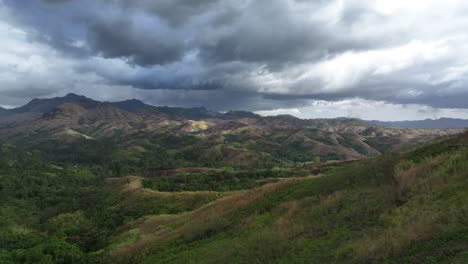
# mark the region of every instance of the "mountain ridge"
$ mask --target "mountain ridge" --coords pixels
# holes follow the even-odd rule
[[[227,119],[246,118],[261,118],[261,116],[252,112],[244,111],[229,111],[223,113],[207,109],[204,107],[184,108],[180,107],[158,106],[147,104],[137,99],[130,99],[122,101],[112,102],[100,102],[81,95],[70,93],[62,97],[58,97],[41,99],[36,98],[22,106],[10,109],[0,108],[0,126],[10,123],[26,121],[30,121],[39,117],[43,114],[65,103],[81,103],[86,102],[90,105],[101,103],[108,103],[117,108],[133,113],[152,115],[157,115],[167,118],[182,118],[195,120],[199,120],[213,118]],[[464,119],[450,118],[429,119],[421,120],[387,121],[373,120],[363,120],[359,119],[342,117],[327,119],[320,118],[312,119],[303,119],[290,115],[278,115],[276,116],[264,116],[265,120],[288,120],[297,124],[304,124],[311,120],[327,120],[346,121],[350,122],[354,121],[382,127],[403,128],[439,129],[460,128],[468,128],[468,120]]]
[[[32,100],[26,104],[22,106],[6,110],[0,118],[0,127],[20,122],[31,121],[40,117],[45,113],[50,111],[59,106],[66,103],[73,103],[83,101],[89,101],[98,102],[83,96],[72,93],[70,93],[62,97],[57,97],[44,99],[40,99],[36,98]]]
[[[263,164],[306,162],[317,159],[325,161],[330,160],[352,160],[375,156],[392,151],[401,150],[426,141],[459,132],[461,130],[429,130],[386,128],[370,125],[361,120],[340,118],[336,119],[301,119],[291,116],[270,116],[264,117],[250,112],[240,111],[231,111],[224,113],[214,112],[202,107],[198,108],[180,108],[151,106],[137,100],[129,100],[118,102],[100,102],[81,96],[70,94],[63,98],[41,99],[33,100],[19,111],[14,109],[23,121],[12,122],[0,129],[0,141],[7,143],[20,144],[39,147],[45,144],[69,144],[75,146],[111,141],[117,149],[121,150],[123,156],[133,154],[137,159],[144,158],[144,151],[160,149],[158,155],[165,153],[169,157],[176,155],[173,159],[180,159],[180,163],[194,166],[200,163],[206,166],[265,166]],[[32,113],[23,109],[32,109]]]
[[[456,128],[468,128],[468,120],[464,119],[450,118],[441,118],[437,119],[412,120],[398,121],[380,121],[376,120],[366,121],[370,124],[381,126],[401,128],[412,128],[433,129]]]

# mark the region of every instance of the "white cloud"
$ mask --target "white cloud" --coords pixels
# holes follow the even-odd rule
[[[254,82],[265,92],[283,93],[292,94],[307,94],[332,93],[355,88],[363,79],[367,79],[375,76],[385,76],[412,67],[419,65],[424,65],[445,59],[450,53],[448,45],[444,40],[429,42],[415,40],[401,46],[384,49],[373,50],[360,52],[349,51],[332,58],[326,59],[317,63],[300,65],[294,66],[284,72],[272,73],[267,71],[254,76]]]
[[[433,108],[428,106],[412,104],[408,105],[386,103],[381,101],[375,101],[359,99],[349,99],[335,102],[323,101],[311,101],[308,106],[297,108],[287,108],[261,111],[257,111],[256,113],[264,116],[289,114],[297,117],[306,119],[313,118],[329,118],[342,117],[357,118],[365,120],[399,121],[410,120],[435,119],[442,117],[446,117],[468,119],[468,109]]]
[[[271,116],[284,115],[288,115],[297,116],[295,117],[303,116],[303,114],[301,110],[297,108],[292,108],[288,109],[282,108],[281,109],[277,109],[261,111],[257,111],[254,113],[256,113],[263,116]]]

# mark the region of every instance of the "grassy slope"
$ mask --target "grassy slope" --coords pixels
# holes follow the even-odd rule
[[[348,167],[337,169],[322,177],[287,180],[271,184],[249,191],[238,192],[208,204],[192,212],[172,215],[147,217],[134,222],[131,230],[120,235],[131,235],[131,232],[145,234],[122,246],[109,249],[111,261],[151,263],[222,263],[228,261],[236,263],[354,263],[371,262],[394,263],[429,263],[442,262],[467,263],[468,256],[468,134],[459,137],[426,146],[406,154],[387,156],[358,162]]]
[[[176,193],[164,192],[159,192],[142,188],[141,185],[142,178],[133,176],[127,176],[129,177],[113,178],[106,179],[104,187],[109,191],[113,193],[113,198],[117,207],[120,211],[124,211],[126,216],[130,216],[137,215],[142,212],[158,215],[162,217],[166,215],[171,215],[192,211],[229,194],[230,193],[206,192],[180,192]],[[133,222],[129,217],[130,222],[118,228],[115,232],[111,244],[106,250],[110,250],[125,246],[130,243],[142,238],[145,234],[133,228],[132,226],[141,222],[146,218]]]
[[[132,176],[116,178],[107,178],[104,187],[113,194],[112,197],[114,206],[125,212],[126,218],[131,219],[141,214],[152,215],[177,214],[192,211],[201,207],[231,193],[227,192],[214,192],[210,191],[190,192],[160,192],[141,187],[141,182],[143,178]]]

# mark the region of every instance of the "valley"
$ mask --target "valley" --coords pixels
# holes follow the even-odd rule
[[[423,263],[431,260],[456,263],[467,262],[467,181],[468,135],[461,129],[404,129],[373,126],[356,119],[316,119],[304,120],[289,116],[265,117],[246,112],[219,113],[200,108],[190,109],[150,106],[134,100],[114,103],[96,101],[80,96],[68,95],[62,98],[34,100],[23,108],[2,111],[4,121],[0,130],[0,228],[0,263],[7,263],[284,263]]]

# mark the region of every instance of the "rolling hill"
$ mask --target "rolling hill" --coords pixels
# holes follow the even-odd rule
[[[36,150],[26,150],[10,145],[0,145],[0,228],[0,263],[218,263],[222,262],[239,263],[465,263],[468,259],[468,193],[468,170],[466,161],[468,157],[468,133],[424,145],[408,152],[390,154],[331,167],[318,174],[298,177],[282,174],[262,177],[263,184],[235,190],[220,190],[224,186],[231,186],[229,175],[233,175],[236,183],[248,179],[257,182],[262,174],[252,173],[231,174],[233,172],[190,170],[173,178],[158,178],[160,183],[170,183],[177,191],[165,191],[151,179],[135,176],[105,177],[101,165],[83,166],[48,159],[46,155]],[[216,175],[216,186],[206,179],[212,179],[210,175]],[[187,183],[189,188],[201,188],[196,191],[186,191]]]
[[[239,263],[442,263],[466,263],[468,259],[468,200],[468,166],[468,133],[448,140],[426,145],[411,152],[360,161],[348,166],[317,176],[290,179],[266,185],[250,191],[236,192],[187,213],[158,216],[147,216],[128,224],[127,231],[118,235],[116,244],[109,246],[109,260],[125,263],[216,263],[224,262]]]

